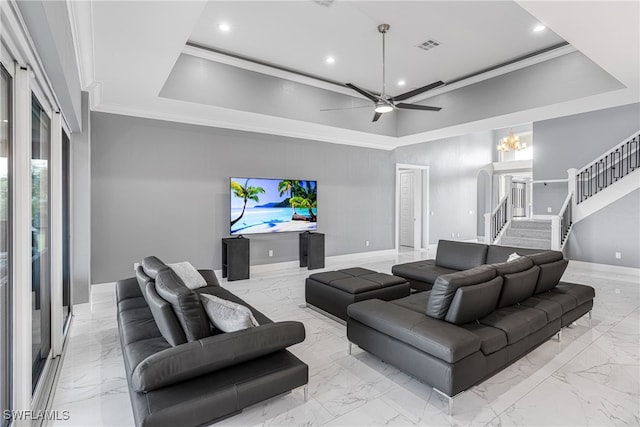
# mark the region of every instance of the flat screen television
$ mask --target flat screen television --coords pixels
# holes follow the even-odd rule
[[[309,180],[274,179],[239,177],[231,177],[230,182],[230,235],[265,233],[313,231],[317,229],[317,182]]]

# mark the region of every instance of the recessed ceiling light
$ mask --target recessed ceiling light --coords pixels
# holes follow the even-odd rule
[[[397,83],[398,86],[405,86],[406,82],[405,80],[399,80]]]
[[[335,58],[331,56],[329,56],[325,58],[325,62],[328,64],[332,64],[335,63]]]
[[[533,30],[535,32],[540,32],[546,29],[546,26],[540,24],[536,26],[535,26]]]
[[[229,32],[231,28],[229,24],[227,23],[221,23],[218,25],[218,29],[223,32]]]

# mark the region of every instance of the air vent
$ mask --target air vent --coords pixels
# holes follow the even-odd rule
[[[437,47],[441,44],[439,42],[435,40],[428,40],[416,46],[423,50],[427,51]]]
[[[312,0],[316,3],[322,6],[327,7],[331,6],[333,4],[334,0]]]

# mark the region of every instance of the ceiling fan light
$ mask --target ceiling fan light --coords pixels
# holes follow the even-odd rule
[[[390,105],[386,103],[382,103],[381,102],[377,103],[374,111],[377,113],[387,113],[393,111],[393,107]]]

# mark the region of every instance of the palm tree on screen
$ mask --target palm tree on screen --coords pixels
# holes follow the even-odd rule
[[[243,216],[245,211],[248,200],[259,202],[259,194],[264,194],[265,190],[261,187],[257,187],[249,186],[249,179],[247,179],[244,186],[239,183],[235,181],[231,181],[230,187],[235,197],[243,199],[243,207],[241,212],[239,216],[235,219],[231,221],[231,226],[238,222]]]
[[[293,191],[297,181],[289,180],[282,180],[278,185],[279,195],[282,196],[286,193],[288,192],[289,194],[289,199],[290,201],[293,196]],[[292,204],[293,214],[295,214],[296,213],[295,208]]]
[[[310,181],[303,181],[303,185],[297,180],[293,192],[294,196],[289,200],[292,207],[306,208],[309,212],[309,220],[314,222],[318,219],[312,209],[317,208],[317,189],[311,185]]]

